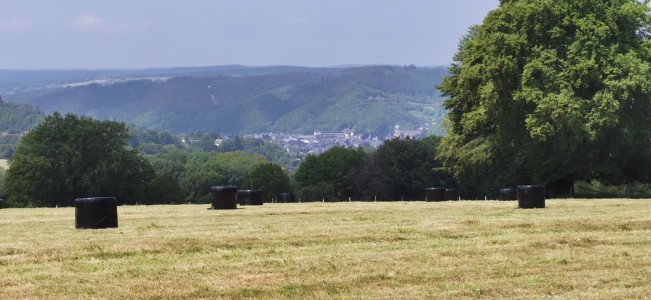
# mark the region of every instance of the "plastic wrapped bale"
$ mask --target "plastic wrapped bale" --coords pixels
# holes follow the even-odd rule
[[[278,203],[292,203],[296,202],[295,197],[293,193],[280,193],[278,197]]]
[[[247,205],[263,205],[263,191],[259,190],[248,190],[249,194],[247,199],[248,201]]]
[[[91,229],[114,228],[118,228],[117,203],[116,197],[94,197],[92,198],[79,198],[75,199],[75,227],[79,229]]]
[[[237,192],[237,201],[239,205],[263,205],[263,199],[262,201],[263,192],[260,190],[240,190],[238,191]]]
[[[428,202],[435,202],[444,201],[446,200],[445,195],[446,188],[441,188],[437,187],[435,188],[426,188],[426,199],[424,199]]]
[[[4,208],[4,200],[2,199],[0,199],[0,209]]]
[[[516,190],[512,188],[502,188],[504,189],[500,189],[500,201],[510,201],[519,199],[517,197],[517,195]]]
[[[459,194],[458,190],[454,189],[446,189],[445,192],[445,199],[448,201],[455,201],[459,200]]]
[[[248,205],[249,199],[248,201],[249,194],[249,190],[238,190],[237,193],[237,197],[236,197],[238,205],[242,206],[247,205]]]
[[[530,208],[545,208],[545,187],[542,185],[518,185],[517,188],[517,196],[518,200],[519,208],[529,209]]]
[[[231,186],[214,186],[210,188],[212,198],[211,199],[211,209],[219,209],[217,210],[226,209],[237,209],[237,187]]]

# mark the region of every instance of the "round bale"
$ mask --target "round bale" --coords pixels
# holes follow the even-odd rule
[[[293,193],[280,193],[278,197],[278,203],[292,203],[296,202],[295,197]]]
[[[212,209],[237,209],[237,187],[231,186],[212,186],[210,190],[212,198],[211,199],[211,203]]]
[[[530,208],[545,208],[545,189],[544,185],[518,185],[517,188],[517,196],[518,200],[519,208],[529,209]]]
[[[263,199],[262,201],[263,192],[260,190],[239,190],[237,193],[237,201],[239,205],[263,205]]]
[[[507,201],[516,200],[518,199],[517,196],[516,190],[512,188],[502,188],[504,189],[500,189],[500,201]]]
[[[263,205],[263,191],[259,190],[250,190],[249,192],[248,203],[246,204],[251,205]]]
[[[249,200],[248,199],[250,195],[249,196],[249,191],[251,190],[238,190],[237,193],[237,204],[241,206],[248,205]]]
[[[428,202],[434,202],[445,201],[446,199],[445,194],[446,188],[436,187],[434,188],[426,188],[426,199],[424,199]]]
[[[446,189],[445,192],[445,199],[448,201],[455,201],[459,200],[459,194],[458,190],[454,189]]]
[[[4,200],[2,199],[0,199],[0,209],[4,208]]]
[[[114,228],[118,228],[117,205],[117,201],[115,197],[93,197],[91,198],[79,198],[75,199],[75,227],[79,229],[91,229]]]

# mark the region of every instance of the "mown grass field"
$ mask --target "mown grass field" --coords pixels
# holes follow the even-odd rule
[[[98,230],[75,230],[73,208],[0,209],[0,299],[26,298],[73,299],[108,298],[114,299],[281,298],[418,298],[619,299],[647,298],[651,293],[651,200],[547,200],[547,209],[525,210],[515,209],[517,202],[477,201],[437,203],[413,202],[268,204],[229,211],[206,210],[207,205],[145,206],[122,206],[118,208],[119,228]]]

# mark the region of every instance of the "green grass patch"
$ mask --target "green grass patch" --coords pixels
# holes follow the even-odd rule
[[[122,206],[118,208],[119,228],[96,230],[78,230],[74,228],[74,208],[2,209],[0,214],[0,294],[3,299],[106,298],[150,299],[169,298],[252,298],[262,299],[349,298],[499,298],[622,299],[647,297],[651,292],[651,200],[548,200],[546,209],[518,210],[515,202],[486,201],[381,203],[324,203],[274,204],[228,211],[207,210],[205,205]]]

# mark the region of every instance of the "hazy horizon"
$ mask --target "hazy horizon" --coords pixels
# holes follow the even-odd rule
[[[327,66],[315,66],[293,65],[252,65],[234,64],[212,65],[186,65],[174,66],[152,67],[135,67],[131,68],[125,67],[98,67],[100,68],[66,67],[38,68],[4,68],[0,67],[0,70],[7,71],[104,71],[102,70],[111,71],[121,71],[154,70],[193,68],[207,68],[218,67],[239,66],[247,68],[269,68],[280,67],[315,68],[338,69],[362,67],[385,66],[391,66],[400,67],[412,65],[418,68],[429,68],[448,67],[450,64],[442,65],[425,65],[403,64],[385,64],[379,63],[377,64],[350,64]]]
[[[415,0],[405,1],[377,0],[344,1],[340,0],[318,1],[284,0],[275,1],[251,0],[234,1],[218,0],[197,0],[189,2],[172,0],[158,1],[149,0],[133,1],[118,0],[102,2],[78,0],[55,1],[15,0],[0,0],[0,38],[3,42],[0,48],[0,69],[23,70],[59,70],[148,69],[234,65],[253,66],[285,66],[332,67],[370,65],[414,65],[422,67],[445,66],[451,63],[459,41],[470,26],[481,23],[487,13],[498,6],[498,0],[481,1],[471,0],[445,1]]]

